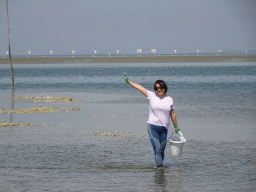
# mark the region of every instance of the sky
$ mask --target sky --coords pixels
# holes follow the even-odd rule
[[[196,49],[223,50],[256,50],[256,0],[8,0],[8,4],[10,24],[10,39],[12,52],[31,51],[38,51],[40,52],[53,50],[55,51],[74,50],[78,51],[91,50],[120,50],[145,49],[168,49],[172,50],[179,49],[192,50]],[[8,29],[6,9],[6,0],[0,0],[0,56],[4,52],[8,50]]]

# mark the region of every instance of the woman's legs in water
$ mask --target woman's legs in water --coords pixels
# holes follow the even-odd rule
[[[162,126],[158,126],[150,124],[148,124],[148,129],[149,137],[151,141],[152,145],[154,149],[154,155],[157,168],[158,167],[162,167],[163,165],[164,155],[164,151],[166,146],[167,140],[167,132],[168,132],[166,128]]]

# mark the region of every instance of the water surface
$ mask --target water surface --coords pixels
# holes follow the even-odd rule
[[[0,65],[0,83],[1,95],[0,108],[13,109],[22,109],[42,106],[66,108],[71,107],[88,109],[84,111],[76,111],[34,114],[0,114],[0,120],[16,122],[30,122],[33,126],[25,127],[0,127],[0,191],[7,191],[180,191],[254,191],[256,187],[255,182],[255,134],[255,117],[256,63],[206,63],[157,64],[100,64],[96,65],[84,64],[69,65],[65,64],[23,65],[14,65],[15,75],[15,86],[14,96],[52,96],[73,97],[82,101],[71,103],[34,103],[18,99],[12,99],[12,91],[10,69],[8,65]],[[153,84],[158,79],[164,79],[168,86],[168,93],[174,100],[179,126],[187,141],[181,157],[172,157],[168,145],[164,162],[164,170],[154,169],[153,150],[147,135],[146,124],[148,109],[148,101],[142,94],[128,85],[121,77],[124,71],[132,81],[139,83],[149,90],[153,90]],[[117,136],[96,136],[92,133],[97,131],[114,133]],[[169,136],[173,129],[170,125]]]

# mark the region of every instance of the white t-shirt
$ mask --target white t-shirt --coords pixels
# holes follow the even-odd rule
[[[149,114],[147,122],[148,123],[159,126],[163,126],[167,128],[168,128],[170,121],[170,113],[171,109],[175,109],[173,104],[173,100],[170,96],[166,96],[163,98],[160,97],[154,92],[147,90],[147,98],[150,102],[149,107]]]

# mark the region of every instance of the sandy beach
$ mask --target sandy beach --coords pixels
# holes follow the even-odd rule
[[[71,63],[69,64],[76,63],[187,63],[192,62],[190,63],[199,62],[256,62],[256,55],[230,55],[226,56],[147,56],[125,57],[38,57],[16,58],[12,58],[12,64],[45,64],[66,63]],[[9,58],[0,58],[0,64],[9,64]]]

